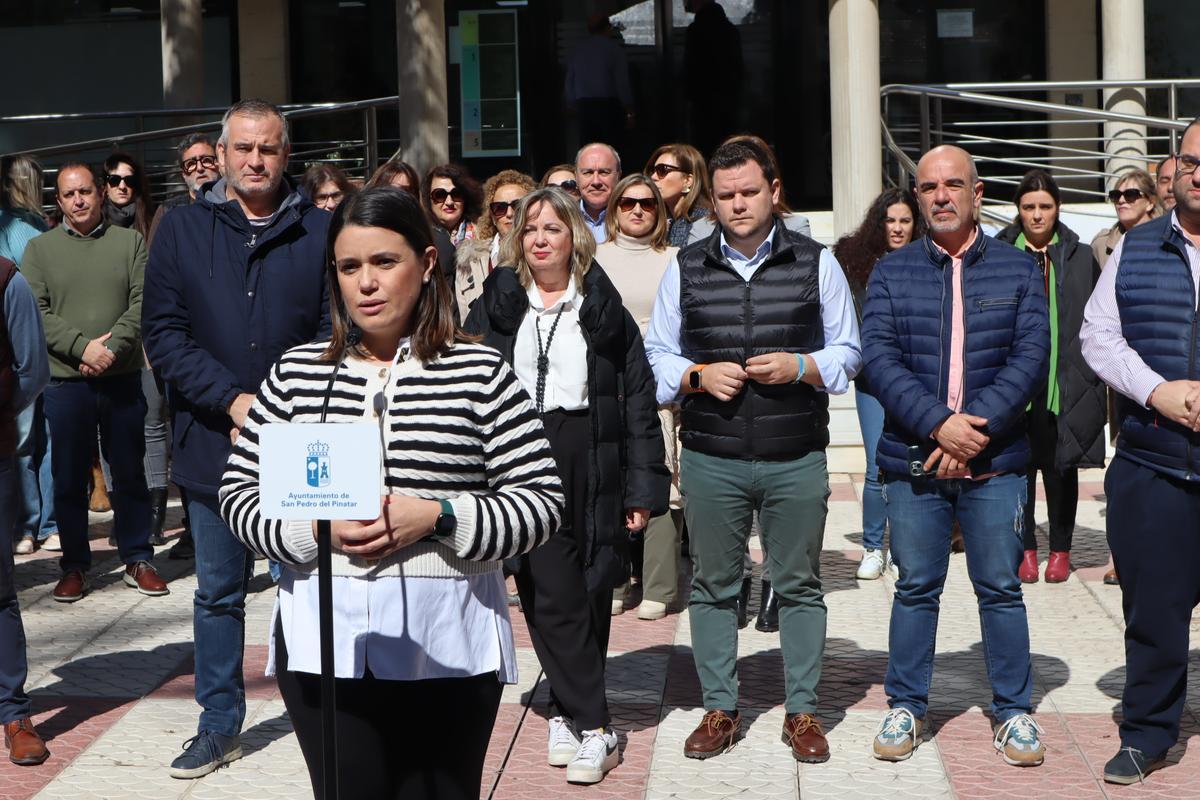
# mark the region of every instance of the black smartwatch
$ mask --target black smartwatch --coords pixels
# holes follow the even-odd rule
[[[456,532],[457,522],[453,507],[449,500],[441,499],[439,502],[441,506],[441,511],[436,520],[432,533],[433,536],[439,539],[452,538]]]
[[[692,370],[689,374],[689,385],[692,390],[699,391],[703,390],[701,382],[701,374],[703,370],[707,365],[697,365],[696,369]]]

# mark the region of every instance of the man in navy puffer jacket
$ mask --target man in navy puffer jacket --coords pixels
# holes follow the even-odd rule
[[[251,402],[272,365],[285,350],[329,334],[329,321],[324,266],[329,214],[300,196],[285,172],[289,150],[287,123],[279,111],[263,101],[240,101],[226,112],[217,151],[225,178],[203,188],[195,203],[177,208],[163,218],[154,241],[146,271],[143,305],[144,342],[149,359],[168,385],[173,439],[173,481],[187,489],[188,510],[195,545],[197,584],[194,604],[195,696],[202,709],[197,734],[170,766],[173,778],[197,778],[241,756],[239,737],[246,710],[242,662],[245,598],[253,557],[223,522],[217,507],[217,491],[234,436],[244,424]]]
[[[1030,715],[1032,680],[1027,619],[1017,572],[1021,556],[1026,493],[1025,470],[1029,454],[1024,411],[1045,378],[1049,352],[1049,323],[1043,278],[1031,257],[985,235],[974,221],[984,189],[968,153],[948,145],[928,152],[918,165],[916,195],[931,233],[882,259],[871,275],[864,308],[862,342],[867,379],[887,413],[877,459],[883,478],[894,560],[899,570],[891,616],[889,665],[885,685],[890,707],[873,744],[876,757],[894,762],[908,758],[919,741],[927,708],[940,596],[947,572],[951,525],[956,517],[962,525],[970,574],[978,600],[997,729],[993,743],[1008,763],[1023,766],[1041,765],[1044,755],[1038,727]]]

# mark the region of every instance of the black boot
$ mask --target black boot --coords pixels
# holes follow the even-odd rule
[[[756,630],[762,632],[775,632],[779,630],[777,598],[769,581],[762,581],[761,586],[760,608],[755,625]]]
[[[183,510],[182,526],[183,530],[178,540],[168,553],[168,558],[172,560],[189,560],[194,558],[195,554],[194,542],[190,528],[190,519],[188,513],[188,504],[185,490],[180,486],[180,493]]]
[[[748,623],[748,609],[752,586],[752,577],[745,577],[742,582],[741,590],[737,599],[737,621],[739,629],[744,628]]]
[[[168,491],[165,487],[150,490],[150,495],[152,515],[150,532],[149,545],[156,547],[166,544],[166,540],[163,535]]]

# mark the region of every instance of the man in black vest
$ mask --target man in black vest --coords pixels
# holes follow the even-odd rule
[[[781,189],[771,153],[744,139],[719,146],[710,163],[714,204],[720,226],[708,238],[682,249],[661,281],[647,338],[647,353],[656,376],[660,404],[682,399],[681,485],[693,559],[692,589],[689,607],[694,656],[703,691],[706,715],[684,745],[685,756],[704,759],[725,752],[737,738],[741,720],[737,705],[737,602],[742,579],[742,560],[754,513],[758,512],[763,542],[777,594],[786,688],[784,736],[796,760],[813,763],[828,760],[829,748],[814,713],[827,625],[818,565],[829,493],[825,447],[829,444],[827,393],[844,393],[861,364],[856,316],[843,272],[828,250],[806,236],[787,230],[773,210]]]

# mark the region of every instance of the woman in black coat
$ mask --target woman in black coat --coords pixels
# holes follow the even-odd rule
[[[1084,309],[1101,271],[1091,248],[1059,219],[1060,194],[1057,184],[1047,172],[1036,168],[1024,175],[1015,195],[1018,219],[996,237],[1034,255],[1046,279],[1051,315],[1051,362],[1047,385],[1032,401],[1029,413],[1029,432],[1032,454],[1028,470],[1029,500],[1025,510],[1024,557],[1018,574],[1025,583],[1038,581],[1037,543],[1035,536],[1034,507],[1037,471],[1041,470],[1046,491],[1049,519],[1050,554],[1045,573],[1046,582],[1065,582],[1071,571],[1069,555],[1077,508],[1079,468],[1103,467],[1105,452],[1103,429],[1107,412],[1105,388],[1082,358],[1079,336]]]
[[[596,783],[620,760],[605,698],[604,664],[609,634],[611,591],[628,576],[627,531],[642,529],[651,515],[667,511],[669,487],[653,379],[638,328],[614,286],[594,260],[595,244],[574,200],[559,188],[544,188],[526,195],[518,210],[512,231],[501,244],[500,263],[514,267],[497,269],[488,277],[464,327],[503,354],[532,398],[543,420],[568,500],[562,526],[547,544],[520,558],[515,577],[533,644],[551,685],[548,762],[566,768],[568,782]]]

